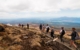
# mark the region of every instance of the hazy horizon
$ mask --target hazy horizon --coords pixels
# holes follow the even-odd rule
[[[65,16],[59,17],[52,16],[52,17],[47,16],[42,18],[41,17],[37,17],[25,18],[27,17],[23,18],[25,17],[17,18],[0,18],[0,20],[12,20],[23,19],[34,19],[45,20],[56,19],[62,18],[67,19],[65,18],[73,19],[77,19],[75,20],[80,19],[80,17],[69,17]]]

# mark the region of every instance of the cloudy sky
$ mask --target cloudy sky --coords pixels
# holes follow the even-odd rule
[[[50,18],[48,17],[52,18],[53,16],[53,18],[57,17],[61,17],[65,16],[70,17],[80,17],[80,0],[0,0],[0,19],[9,18],[47,18],[45,17]]]

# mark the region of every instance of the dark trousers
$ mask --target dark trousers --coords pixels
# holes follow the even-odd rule
[[[48,34],[49,30],[49,29],[47,29],[46,31]]]
[[[61,42],[65,42],[63,40],[63,36],[65,35],[61,34],[60,37]]]
[[[51,37],[55,38],[54,37],[54,33],[51,33]]]

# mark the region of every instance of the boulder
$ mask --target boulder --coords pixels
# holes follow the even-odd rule
[[[4,32],[5,30],[6,29],[2,26],[0,26],[0,32]]]

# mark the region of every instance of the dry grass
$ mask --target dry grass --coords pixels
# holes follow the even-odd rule
[[[1,34],[0,39],[0,50],[28,50],[26,49],[30,50],[50,50],[54,49],[50,46],[48,46],[44,43],[49,40],[51,39],[46,36],[47,35],[42,34],[42,33],[39,29],[37,25],[35,27],[31,26],[30,25],[30,29],[18,27],[11,26],[13,27],[9,26],[7,26],[2,24],[2,25],[5,29],[5,32],[0,32],[0,36]],[[72,32],[67,32],[65,36],[63,37],[70,39],[70,37],[66,35],[71,33]],[[55,34],[58,35],[59,35],[59,31],[56,31]],[[29,38],[24,38],[24,36],[28,37]],[[79,43],[80,41],[76,41]],[[4,48],[4,46],[5,46],[5,47]],[[30,49],[30,48],[31,48],[32,49]]]

